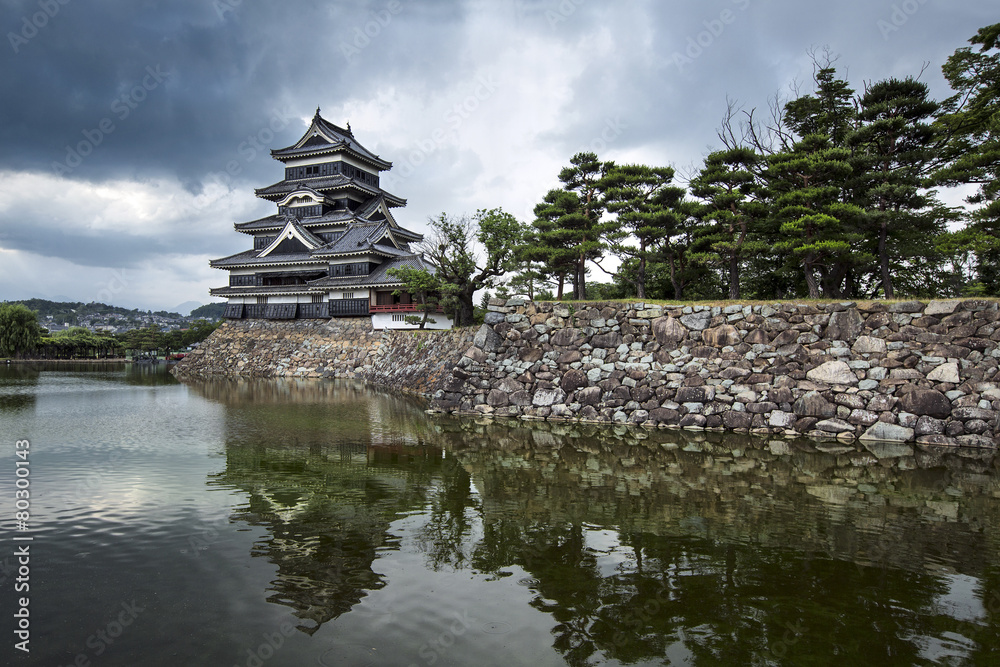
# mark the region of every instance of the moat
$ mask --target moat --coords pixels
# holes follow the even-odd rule
[[[31,442],[31,654],[25,657],[13,649],[12,618],[4,620],[4,664],[195,665],[698,665],[775,664],[983,665],[1000,663],[1000,463],[992,450],[753,437],[728,433],[476,419],[424,414],[427,404],[344,380],[221,380],[178,382],[162,368],[66,364],[0,367],[0,427],[8,442],[0,493],[14,498],[14,441]],[[5,590],[12,588],[12,531],[6,526],[0,573]]]

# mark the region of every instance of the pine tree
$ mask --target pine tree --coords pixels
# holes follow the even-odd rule
[[[908,260],[934,255],[933,241],[944,229],[945,210],[934,192],[923,188],[923,182],[937,159],[936,134],[929,121],[939,106],[929,96],[928,86],[911,78],[901,80],[892,78],[869,85],[860,98],[856,129],[850,133],[846,142],[854,149],[850,199],[865,210],[866,239],[873,242],[883,296],[889,300],[895,297],[893,275],[905,271]]]
[[[948,164],[935,175],[936,182],[948,186],[971,184],[978,188],[968,199],[969,204],[979,207],[972,214],[972,225],[961,235],[964,246],[977,254],[979,279],[988,293],[1000,294],[1000,22],[980,29],[969,41],[974,46],[958,48],[941,69],[956,95],[943,102],[938,124],[950,138],[944,151]]]
[[[673,186],[674,169],[669,167],[651,167],[643,165],[625,165],[610,168],[600,183],[607,211],[616,215],[616,225],[606,233],[609,249],[624,262],[630,259],[636,259],[636,272],[633,281],[638,299],[647,299],[646,288],[647,264],[659,258],[663,249],[663,242],[678,233],[678,228],[685,220],[678,210],[685,193],[684,188]]]
[[[842,297],[841,285],[848,268],[871,259],[855,250],[861,236],[855,231],[864,213],[859,207],[843,202],[843,184],[852,172],[847,149],[832,147],[828,136],[811,134],[796,142],[790,151],[775,154],[769,157],[768,182],[773,197],[775,218],[780,225],[781,239],[772,247],[779,252],[786,253],[789,261],[801,267],[810,299],[822,296]]]
[[[581,300],[586,298],[586,261],[599,260],[603,255],[604,245],[601,240],[606,232],[613,228],[613,223],[600,222],[605,209],[601,193],[601,181],[614,163],[599,161],[595,153],[583,152],[575,155],[570,159],[571,165],[561,170],[559,177],[565,191],[577,195],[577,206],[568,208],[558,223],[567,233],[566,239],[571,243],[575,260],[575,269],[573,277],[574,299]]]
[[[724,266],[727,273],[728,299],[739,299],[741,268],[747,258],[767,252],[770,245],[762,235],[760,227],[767,217],[767,206],[763,199],[765,195],[763,184],[756,174],[764,158],[746,146],[722,151],[714,152],[707,156],[703,168],[690,184],[691,192],[703,202],[696,215],[707,225],[699,231],[696,248],[700,251],[696,259],[709,264]]]

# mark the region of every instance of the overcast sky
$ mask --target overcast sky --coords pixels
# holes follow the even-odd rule
[[[578,150],[594,150],[602,159],[672,166],[688,174],[719,144],[715,134],[729,98],[762,109],[776,92],[787,95],[793,82],[810,91],[813,51],[828,49],[854,87],[889,76],[922,75],[939,100],[949,93],[939,69],[947,57],[984,26],[999,20],[995,0],[698,1],[498,0],[395,0],[353,1],[145,0],[1,0],[4,38],[0,54],[0,300],[42,297],[164,310],[188,301],[208,303],[208,288],[226,284],[226,273],[208,268],[208,260],[251,248],[250,237],[233,232],[233,224],[273,213],[274,205],[254,197],[252,190],[282,180],[283,168],[268,153],[297,141],[318,105],[331,122],[350,124],[359,142],[394,164],[382,186],[409,202],[395,213],[401,225],[423,232],[428,216],[501,206],[526,222],[545,191],[558,185],[557,173]]]

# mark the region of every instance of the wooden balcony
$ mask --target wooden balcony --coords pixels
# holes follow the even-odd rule
[[[393,313],[406,312],[411,313],[424,312],[419,309],[420,304],[414,303],[408,304],[370,305],[370,313]],[[444,312],[439,308],[431,307],[431,312]]]

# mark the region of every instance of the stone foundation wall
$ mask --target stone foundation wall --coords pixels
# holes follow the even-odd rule
[[[433,396],[437,409],[490,415],[775,433],[887,442],[996,447],[1000,409],[1000,312],[996,301],[975,299],[923,302],[741,305],[723,307],[609,303],[565,305],[512,300],[492,302],[485,324],[443,388]]]
[[[260,320],[227,321],[195,350],[174,367],[173,372],[179,378],[208,376],[269,378],[273,377],[356,378],[412,393],[428,395],[440,388],[473,340],[475,329],[458,329],[447,331],[372,331],[370,317],[358,318],[338,318],[327,321],[305,320],[276,321]]]

